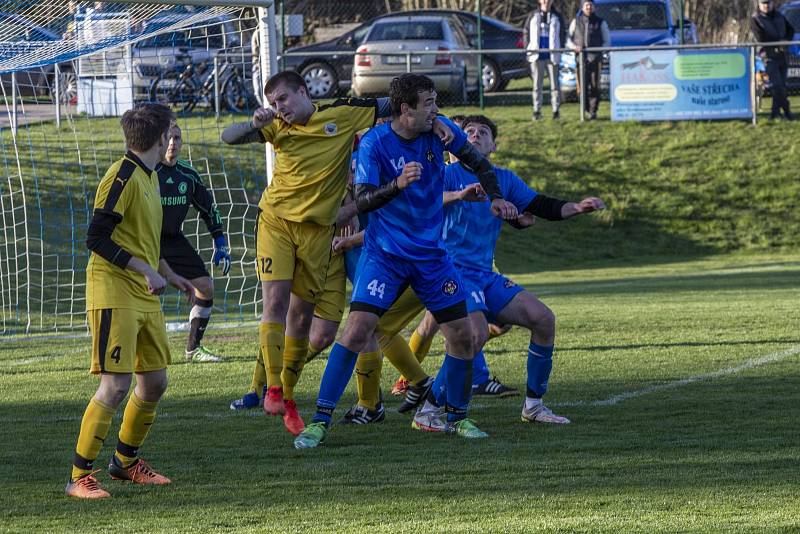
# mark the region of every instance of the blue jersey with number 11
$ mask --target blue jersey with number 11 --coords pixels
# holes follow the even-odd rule
[[[421,179],[411,184],[385,205],[369,214],[369,224],[365,236],[365,250],[375,249],[412,261],[439,258],[447,254],[442,240],[444,175],[444,155],[445,147],[440,138],[433,132],[426,132],[411,140],[403,139],[393,131],[390,123],[385,123],[370,130],[360,141],[355,180],[355,184],[368,184],[378,187],[385,185],[398,177],[407,163],[416,162],[422,165]],[[438,118],[455,133],[455,138],[446,149],[455,153],[463,147],[467,139],[466,134],[446,118]]]
[[[492,271],[493,257],[496,244],[504,221],[492,215],[490,201],[481,202],[457,201],[449,204],[444,208],[445,221],[443,229],[443,237],[450,256],[456,265],[480,271]],[[530,188],[515,174],[506,168],[494,167],[503,198],[513,203],[521,213],[533,200],[538,194]],[[445,191],[460,191],[470,185],[479,183],[476,176],[460,164],[447,165],[445,176]]]

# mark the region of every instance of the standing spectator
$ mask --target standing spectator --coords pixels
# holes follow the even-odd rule
[[[781,108],[787,120],[793,120],[787,95],[786,82],[788,67],[785,47],[777,46],[763,46],[759,52],[765,64],[766,71],[770,82],[773,99],[772,103],[771,118],[775,119],[781,117]],[[792,40],[795,30],[789,22],[782,14],[775,10],[773,0],[758,0],[758,12],[751,18],[750,29],[755,40],[760,43],[766,43]]]
[[[563,41],[562,37],[564,25],[563,19],[558,11],[550,7],[551,0],[539,0],[539,9],[531,13],[526,21],[525,28],[526,41],[528,50],[544,50],[540,52],[529,53],[528,59],[530,63],[533,82],[533,120],[541,120],[541,112],[544,73],[546,69],[550,81],[551,103],[554,120],[559,118],[560,95],[559,78],[560,52],[552,51],[561,48]]]
[[[600,94],[600,73],[602,61],[602,53],[598,52],[581,53],[586,48],[608,47],[611,45],[609,28],[607,22],[595,14],[594,0],[582,0],[582,10],[570,25],[568,32],[569,37],[567,46],[581,56],[577,59],[584,62],[584,73],[585,81],[580,79],[580,68],[578,68],[578,91],[586,91],[586,109],[589,113],[589,120],[596,120]]]

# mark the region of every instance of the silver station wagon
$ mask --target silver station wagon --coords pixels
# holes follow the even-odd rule
[[[478,55],[458,54],[471,48],[464,29],[454,16],[411,16],[391,17],[379,20],[373,25],[359,47],[354,62],[352,90],[356,96],[387,94],[391,79],[406,72],[426,75],[432,79],[438,92],[447,94],[452,98],[462,100],[478,90]],[[418,53],[425,50],[431,53]]]

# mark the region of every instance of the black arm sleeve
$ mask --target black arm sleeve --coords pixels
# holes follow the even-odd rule
[[[505,221],[507,223],[512,227],[518,230],[522,230],[522,229],[526,228],[519,224],[519,222],[515,219],[509,219]]]
[[[227,144],[234,145],[253,143],[265,143],[265,139],[260,130],[253,127],[252,122],[245,123],[236,123],[228,127],[221,133],[221,140]]]
[[[483,156],[467,141],[454,155],[471,171],[476,175],[480,183],[490,200],[502,199],[503,197],[498,184],[494,169],[490,162]]]
[[[379,188],[370,184],[355,184],[355,202],[359,213],[364,213],[375,210],[385,205],[399,194],[401,190],[397,185],[396,179],[384,185]]]
[[[523,211],[534,215],[543,219],[554,221],[563,220],[562,211],[563,206],[568,203],[567,201],[550,197],[544,195],[538,194]]]
[[[132,256],[129,252],[125,250],[111,238],[115,226],[121,222],[122,218],[119,214],[98,209],[96,209],[88,229],[86,244],[88,249],[120,268],[125,269]]]
[[[194,184],[191,201],[193,205],[204,221],[209,231],[213,238],[223,235],[223,226],[221,216],[217,207],[214,203],[212,196],[200,179],[198,174],[194,179]]]

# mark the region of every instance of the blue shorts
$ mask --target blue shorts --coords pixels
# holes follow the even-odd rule
[[[467,295],[467,308],[469,313],[480,311],[486,314],[489,322],[497,322],[497,316],[519,292],[523,292],[523,288],[504,276],[496,272],[475,270],[463,267],[458,267]]]
[[[439,322],[447,322],[467,316],[466,300],[467,294],[457,269],[447,255],[435,259],[420,261],[411,261],[373,249],[363,251],[360,259],[351,299],[351,310],[369,311],[380,316],[389,308],[406,288],[410,286],[427,309],[431,311]]]

